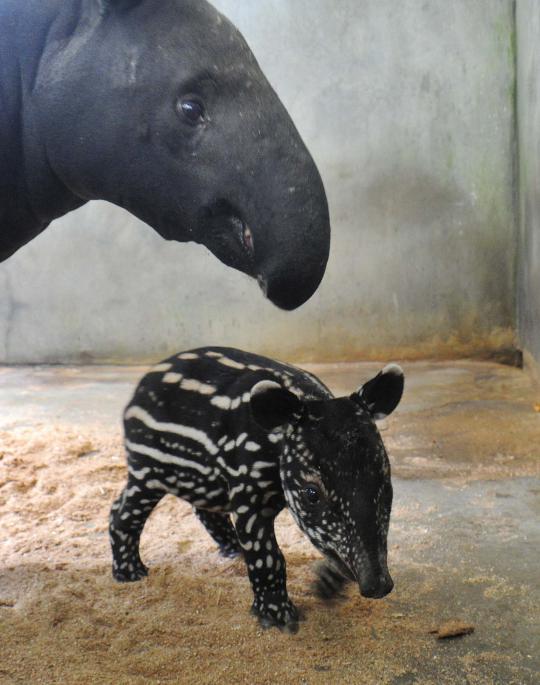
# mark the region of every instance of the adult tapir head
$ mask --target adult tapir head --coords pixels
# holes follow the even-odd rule
[[[77,0],[63,5],[50,31],[35,83],[39,133],[46,147],[48,161],[57,177],[76,195],[85,199],[105,199],[123,207],[156,229],[165,239],[198,242],[210,249],[222,262],[256,278],[268,298],[281,308],[292,309],[306,301],[318,287],[325,270],[329,248],[329,218],[324,188],[317,169],[288,114],[262,72],[248,46],[236,28],[204,0]]]

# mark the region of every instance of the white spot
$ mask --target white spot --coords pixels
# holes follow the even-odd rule
[[[276,443],[283,439],[283,434],[281,433],[272,433],[268,434],[268,440],[273,443]]]
[[[237,437],[236,441],[236,445],[237,447],[241,445],[243,441],[247,438],[247,433],[242,433]]]
[[[162,379],[162,382],[172,384],[180,382],[182,378],[182,374],[173,372],[167,372],[169,373],[165,373]]]
[[[268,569],[272,568],[274,564],[272,555],[268,554],[266,560],[266,565]]]
[[[249,511],[249,507],[247,505],[243,505],[239,507],[236,510],[238,515],[246,513]]]
[[[232,400],[230,397],[224,396],[218,396],[213,397],[210,401],[211,404],[223,410],[227,410],[231,408]]]
[[[219,353],[212,351],[206,351],[204,355],[210,358],[219,358],[222,356],[221,353]]]
[[[251,452],[257,451],[260,449],[260,445],[252,441],[247,441],[245,444],[245,449],[248,451],[253,451]]]
[[[185,352],[179,355],[178,354],[178,358],[184,360],[194,360],[199,358],[200,357],[196,354],[191,352]]]
[[[256,568],[262,568],[263,564],[263,560],[261,559],[257,559],[255,563]]]

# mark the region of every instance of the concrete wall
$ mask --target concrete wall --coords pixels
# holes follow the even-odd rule
[[[327,275],[317,295],[298,312],[282,313],[263,300],[255,284],[220,264],[200,247],[167,243],[124,212],[102,203],[93,203],[59,221],[0,267],[0,362],[156,359],[171,351],[200,344],[232,344],[288,358],[327,359],[466,353],[511,345],[515,321],[515,219],[513,199],[514,67],[513,40],[513,3],[509,0],[339,0],[217,0],[216,4],[240,27],[297,125],[319,165],[328,192],[333,225],[333,244]]]
[[[535,0],[519,0],[517,4],[516,20],[519,39],[518,46],[518,120],[519,142],[520,216],[518,270],[518,322],[520,343],[530,356],[528,360],[540,365],[540,148],[540,4]]]

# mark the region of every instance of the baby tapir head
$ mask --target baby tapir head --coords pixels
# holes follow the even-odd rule
[[[271,381],[258,382],[252,390],[251,406],[254,419],[267,430],[283,430],[284,438],[280,466],[281,480],[288,506],[297,523],[313,543],[347,579],[358,582],[361,594],[373,598],[383,597],[392,590],[393,584],[387,565],[387,537],[392,500],[392,491],[389,460],[375,422],[391,413],[399,403],[403,392],[404,378],[400,367],[392,364],[387,366],[377,375],[348,397],[311,400],[303,398]]]

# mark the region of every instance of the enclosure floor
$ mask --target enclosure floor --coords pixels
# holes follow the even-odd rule
[[[507,367],[467,361],[449,364],[406,363],[406,392],[400,409],[380,426],[392,461],[395,496],[389,541],[389,564],[396,589],[384,600],[365,600],[351,587],[346,599],[330,607],[315,598],[311,590],[312,566],[319,557],[285,512],[278,519],[278,537],[288,563],[289,591],[307,618],[295,636],[260,629],[248,611],[252,599],[242,561],[223,561],[185,503],[166,497],[148,522],[142,541],[142,556],[151,570],[149,578],[134,584],[119,585],[112,581],[106,528],[108,509],[126,478],[119,415],[143,369],[106,367],[76,368],[3,368],[0,377],[0,683],[45,684],[275,684],[357,683],[363,685],[530,684],[539,682],[540,548],[539,502],[540,400],[523,372]],[[351,392],[377,368],[373,364],[310,366],[338,393]],[[429,632],[450,618],[475,624],[474,634],[441,641]]]

